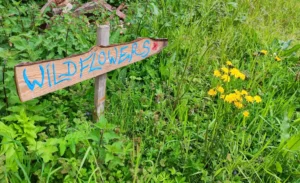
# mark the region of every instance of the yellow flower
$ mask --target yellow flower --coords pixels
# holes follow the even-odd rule
[[[224,100],[226,102],[231,103],[235,100],[230,96],[230,93],[229,95],[225,95]]]
[[[220,87],[217,87],[217,91],[221,93],[222,95],[224,92],[224,88],[222,86],[218,86]]]
[[[221,76],[221,79],[225,82],[230,82],[230,76],[226,74],[225,74]]]
[[[236,68],[232,68],[231,70],[230,68],[230,73],[231,75],[235,75],[241,72]]]
[[[255,97],[254,95],[254,100],[258,103],[260,103],[262,100],[260,96],[256,95]]]
[[[249,112],[248,111],[244,111],[243,114],[244,117],[249,117]]]
[[[208,92],[208,95],[213,96],[217,95],[217,94],[216,90],[212,89],[211,88]]]
[[[223,99],[225,98],[225,95],[221,95],[220,98]]]
[[[241,93],[243,95],[248,95],[248,92],[246,90],[242,90]]]
[[[226,65],[230,66],[234,66],[233,65],[231,61],[226,61]]]
[[[254,98],[251,96],[245,96],[246,101],[252,103],[254,102]]]
[[[281,61],[281,57],[280,59],[277,55],[275,58],[275,61]]]
[[[235,90],[236,95],[241,95],[241,92],[239,90],[235,89],[234,92]]]
[[[236,101],[242,101],[244,99],[240,96],[242,95],[237,95],[236,93],[236,98],[235,96]]]
[[[221,70],[226,74],[230,73],[229,72],[229,69],[225,67],[222,67]]]
[[[234,105],[239,109],[243,108],[244,107],[242,103],[240,102],[234,102]]]
[[[260,53],[264,55],[265,55],[269,52],[266,50],[261,50]]]
[[[221,74],[219,70],[215,70],[214,72],[214,76],[219,77],[221,76]]]
[[[241,95],[242,95],[240,91],[236,90],[235,91],[235,100],[238,101],[242,101],[243,100]]]
[[[245,75],[243,73],[239,73],[237,77],[237,78],[241,78],[239,79],[245,80]]]
[[[236,99],[236,94],[234,93],[230,93],[232,94],[225,95],[224,101],[230,103],[234,102]]]
[[[245,79],[245,75],[238,70],[237,68],[234,68],[230,70],[230,74],[234,76],[235,78],[239,78],[243,80]]]

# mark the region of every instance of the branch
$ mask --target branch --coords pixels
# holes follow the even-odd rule
[[[77,17],[78,16],[82,13],[86,12],[87,11],[93,10],[101,6],[107,10],[111,12],[114,12],[112,11],[116,10],[116,14],[119,18],[124,19],[126,18],[126,15],[122,12],[120,11],[126,6],[123,4],[121,4],[117,9],[104,1],[105,0],[98,0],[100,1],[95,0],[90,2],[85,3],[81,6],[76,9],[75,9],[74,13]],[[53,9],[54,14],[59,14],[63,12],[62,8],[57,8]]]

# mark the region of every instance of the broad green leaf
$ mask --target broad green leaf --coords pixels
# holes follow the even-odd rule
[[[110,153],[106,153],[105,160],[106,165],[107,163],[115,158],[115,156],[114,155]]]
[[[299,133],[295,135],[294,135],[288,140],[283,149],[286,151],[282,154],[285,155],[289,152],[292,151],[299,151],[300,149],[300,133]]]
[[[158,15],[159,14],[159,10],[157,6],[153,3],[150,3],[150,4],[152,8],[152,12],[154,15]]]
[[[35,144],[32,144],[28,146],[28,149],[33,152],[37,151],[37,155],[41,156],[43,159],[45,163],[49,162],[49,161],[54,159],[53,153],[57,152],[58,150],[58,148],[54,145],[48,145],[47,142],[43,142],[39,141]]]
[[[110,140],[114,139],[118,139],[119,137],[115,132],[111,131],[107,132],[106,131],[103,135],[105,142],[107,142],[107,144]]]
[[[36,105],[39,101],[38,99],[32,99],[34,100],[30,100],[25,103],[28,105],[32,105],[32,106]]]
[[[117,127],[116,126],[116,125],[108,123],[106,119],[107,118],[101,117],[99,121],[99,122],[96,123],[95,126],[101,129],[107,130],[111,130]]]
[[[116,157],[112,160],[111,160],[108,167],[110,168],[108,169],[112,169],[117,168],[115,167],[119,165],[120,166],[124,166],[124,165],[121,159],[117,157]]]
[[[6,125],[2,122],[0,122],[0,135],[2,136],[11,138],[15,138],[16,134],[16,133],[13,128],[10,128],[12,127]]]
[[[31,117],[31,120],[36,121],[46,121],[47,119],[48,118],[41,116],[35,115]]]
[[[36,126],[35,129],[36,134],[37,133],[41,132],[48,127],[44,126]]]
[[[0,50],[0,58],[2,58],[7,61],[9,62],[9,61],[17,56],[18,52],[19,51],[12,51],[7,49],[4,49]],[[2,64],[1,66],[3,66]]]
[[[50,162],[48,161],[53,160],[53,153],[57,152],[58,150],[56,146],[46,146],[42,148],[43,149],[38,150],[41,154],[41,156],[43,159],[45,163]]]
[[[290,49],[283,51],[284,52],[280,55],[283,56],[288,56],[295,52],[297,52],[300,48],[300,44],[298,44],[294,46]]]
[[[5,143],[6,143],[4,146],[3,144],[4,149],[6,149],[5,151],[6,161],[5,165],[7,170],[17,171],[18,169],[17,165],[15,161],[18,157],[17,155],[17,151],[18,147],[16,146],[14,145],[16,144],[11,143],[7,143],[5,142],[9,142],[8,141],[7,139],[3,139],[2,143]],[[1,152],[1,154],[3,153],[5,152]]]
[[[2,118],[3,120],[8,121],[17,121],[17,115],[12,114],[12,115],[7,116]]]
[[[69,143],[68,144],[72,153],[75,154],[76,152],[76,145],[74,141],[72,141]]]
[[[14,36],[10,38],[10,42],[12,42],[15,48],[21,51],[25,50],[26,48],[27,50],[28,44],[26,40],[22,38],[17,36]]]
[[[222,172],[225,168],[221,168],[216,171],[215,172],[214,177],[215,177]]]
[[[59,144],[61,141],[61,139],[55,138],[51,138],[47,139],[47,145],[53,146]]]
[[[12,96],[10,98],[10,104],[20,104],[21,103],[19,97],[16,95]]]
[[[282,168],[281,164],[277,161],[275,165],[276,165],[276,168],[277,172],[282,173]]]
[[[105,129],[107,124],[107,120],[103,117],[101,117],[99,121],[99,122],[96,123],[95,126],[101,129]]]
[[[106,145],[105,148],[109,151],[107,152],[113,153],[117,153],[115,154],[121,153],[123,152],[122,143],[121,141],[116,141],[118,142],[115,142],[111,145]]]
[[[120,29],[118,29],[116,30],[111,33],[112,35],[110,37],[110,42],[113,43],[118,43],[119,42],[120,34]]]
[[[42,44],[43,40],[43,37],[42,36],[38,36],[34,41],[33,39],[34,43],[33,41],[34,46],[32,46],[36,49],[38,49],[38,47]]]
[[[67,146],[67,142],[63,139],[62,139],[59,144],[60,154],[60,156],[63,156],[65,152]]]
[[[99,142],[100,140],[100,130],[98,129],[94,130],[93,131],[89,133],[88,138],[89,139],[94,140],[92,141]]]
[[[300,118],[296,119],[295,119],[293,123],[293,125],[296,125],[300,124]]]
[[[13,107],[9,107],[8,110],[12,112],[18,112],[25,109],[23,106],[11,106]]]
[[[22,128],[18,125],[18,124],[14,123],[11,125],[13,126],[15,130],[17,130],[18,133],[22,134],[23,132]]]

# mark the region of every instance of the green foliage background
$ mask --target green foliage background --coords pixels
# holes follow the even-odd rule
[[[92,123],[93,100],[94,92],[92,79],[24,103],[20,102],[15,89],[13,68],[17,63],[60,58],[89,50],[95,43],[97,25],[103,24],[112,14],[100,9],[91,16],[74,17],[70,14],[50,16],[50,8],[44,15],[40,15],[39,11],[46,1],[13,1],[5,0],[0,2],[0,136],[0,182],[300,182],[299,152],[300,148],[300,84],[299,47],[300,31],[300,2],[296,0],[253,1],[245,0],[236,1],[206,0],[197,1],[187,0],[128,0],[127,18],[124,23],[126,30],[120,29],[118,17],[111,20],[111,43],[120,43],[133,40],[138,37],[169,38],[169,45],[162,53],[130,66],[108,73],[106,110],[105,117],[96,123]],[[228,59],[248,77],[243,83],[227,84],[227,90],[239,87],[260,95],[263,100],[261,104],[249,106],[250,116],[244,119],[240,111],[231,107],[220,100],[208,96],[206,92],[220,82],[213,76],[213,71],[223,66]],[[263,49],[269,51],[268,56],[253,54]],[[281,58],[281,62],[274,61],[274,52]],[[122,2],[117,0],[107,1],[117,6]]]

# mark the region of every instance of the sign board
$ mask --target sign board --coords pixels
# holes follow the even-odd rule
[[[68,57],[66,58],[55,60],[40,61],[36,62],[19,64],[15,66],[15,80],[19,97],[22,102],[41,96],[80,82],[103,74],[108,72],[142,60],[155,54],[160,52],[163,48],[167,46],[167,39],[140,38],[134,41],[126,43],[106,46],[95,46],[89,51],[85,53]]]

